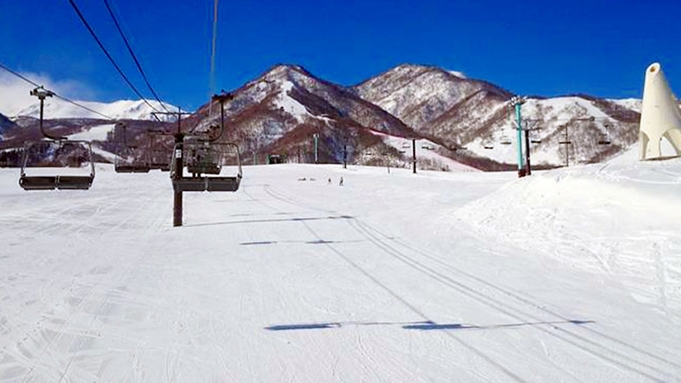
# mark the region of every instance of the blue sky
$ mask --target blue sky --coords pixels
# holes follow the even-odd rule
[[[651,62],[660,61],[675,93],[681,92],[681,1],[672,0],[628,1],[507,1],[403,0],[383,1],[363,0],[267,0],[235,1],[220,0],[217,69],[217,89],[235,89],[278,63],[300,64],[319,77],[345,85],[353,85],[402,63],[427,64],[463,72],[470,77],[487,80],[518,94],[550,96],[579,93],[615,98],[641,97],[644,70]],[[71,98],[104,101],[137,98],[120,78],[80,21],[67,0],[2,0],[0,6],[0,62],[23,73],[39,74],[54,81],[72,85],[59,93]],[[208,100],[210,44],[213,0],[110,0],[149,78],[163,100],[193,111]],[[151,97],[127,52],[101,0],[75,0],[85,15],[119,64],[146,97]]]

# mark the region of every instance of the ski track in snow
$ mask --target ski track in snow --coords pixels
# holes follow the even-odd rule
[[[143,381],[317,382],[324,381],[618,382],[622,381],[679,382],[681,362],[676,361],[681,335],[674,315],[632,298],[624,276],[608,272],[608,255],[595,253],[604,269],[588,273],[541,257],[544,246],[526,250],[486,235],[479,225],[448,219],[451,214],[475,200],[490,195],[512,180],[512,175],[475,173],[447,174],[424,172],[416,176],[398,170],[386,175],[382,169],[288,166],[245,167],[245,179],[238,193],[185,193],[183,228],[171,228],[172,189],[165,173],[119,175],[104,166],[90,192],[23,192],[16,186],[16,172],[0,168],[0,197],[3,201],[0,264],[0,382]],[[666,248],[653,247],[650,260],[664,282],[668,276],[664,263]],[[555,241],[558,251],[569,238],[569,232]],[[325,180],[344,176],[344,187]],[[664,168],[673,177],[680,168]]]
[[[665,375],[664,369],[651,364],[639,361],[640,356],[652,358],[663,366],[681,368],[680,364],[645,351],[595,330],[591,332],[615,345],[602,344],[602,340],[592,340],[576,331],[558,325],[572,323],[579,324],[580,320],[572,320],[562,315],[554,313],[524,298],[485,282],[484,287],[478,286],[471,287],[439,272],[390,245],[385,239],[390,240],[390,237],[356,219],[352,219],[348,222],[357,232],[373,243],[379,250],[455,290],[494,309],[522,322],[533,321],[541,325],[547,325],[555,332],[537,325],[538,329],[583,351],[621,368],[641,375],[653,380],[661,379],[653,374]],[[512,306],[491,294],[479,293],[487,288],[500,291],[508,297],[513,298],[520,302],[520,306]],[[434,323],[431,319],[376,280],[373,281],[393,294],[427,323]],[[289,197],[283,197],[283,193],[278,195],[266,186],[266,192],[275,198],[287,203],[303,207],[307,207]],[[489,362],[501,369],[513,380],[522,381],[522,379],[483,354],[480,355]],[[546,319],[527,311],[528,307],[532,311],[540,310],[554,318]],[[452,269],[470,279],[475,278],[443,262],[438,262],[442,266]],[[413,255],[415,250],[407,245],[402,245]],[[433,260],[438,258],[422,253],[420,254],[428,259]],[[319,240],[324,240],[304,223]],[[619,352],[616,347],[625,349]],[[633,352],[640,355],[630,356]],[[464,344],[467,348],[471,349],[470,345]],[[590,326],[583,326],[588,330]],[[453,336],[450,332],[444,333]],[[374,278],[367,274],[370,279]]]

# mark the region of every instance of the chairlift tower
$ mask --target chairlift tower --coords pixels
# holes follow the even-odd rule
[[[183,112],[178,108],[178,112],[151,112],[155,114],[172,115],[177,116],[177,130],[174,136],[175,140],[175,148],[173,152],[173,160],[175,172],[172,176],[174,180],[180,180],[183,176],[183,148],[184,134],[181,130],[181,119],[182,115],[187,115],[192,113]],[[173,227],[182,226],[183,208],[183,196],[182,191],[174,190],[173,207]]]
[[[541,130],[541,127],[537,127],[538,123],[542,120],[532,119],[528,119],[523,121],[523,125],[522,129],[525,133],[526,166],[525,168],[527,176],[531,175],[531,169],[530,154],[531,150],[530,143],[539,143],[540,141],[530,139],[530,131]]]
[[[221,103],[221,121],[219,134],[215,137],[209,137],[202,139],[196,136],[189,136],[181,131],[181,126],[178,122],[178,129],[175,135],[175,144],[173,152],[173,160],[170,172],[174,192],[173,227],[182,226],[183,200],[182,196],[184,192],[234,192],[238,190],[242,176],[242,170],[238,146],[234,143],[217,143],[224,133],[224,101],[232,99],[230,94],[214,95],[211,101],[217,101]],[[237,174],[233,176],[223,176],[219,174],[222,167],[221,161],[224,156],[225,147],[231,147],[235,150],[236,156]],[[201,160],[194,156],[191,163],[187,165],[189,171],[194,174],[190,177],[185,177],[183,173],[185,164],[185,149],[193,146],[198,150],[204,151]],[[193,141],[184,142],[187,137],[196,139]],[[216,174],[214,177],[205,174]],[[183,114],[179,112],[178,117]]]

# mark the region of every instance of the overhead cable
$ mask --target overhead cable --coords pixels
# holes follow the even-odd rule
[[[152,109],[157,112],[159,112],[139,91],[130,81],[115,61],[111,55],[101,41],[97,36],[93,29],[87,21],[74,1],[75,0],[68,0],[82,22],[88,30],[106,56],[113,65],[119,74],[124,80],[127,84],[135,93],[139,97]],[[155,114],[151,114],[156,118],[157,121],[162,122]]]
[[[116,27],[126,46],[146,84],[148,88],[151,92],[154,97],[159,103],[166,112],[170,112],[159,98],[157,94],[152,86],[149,81],[139,61],[121,27],[112,9],[108,0],[103,0],[106,7]]]
[[[59,95],[53,92],[54,96],[55,97],[66,102],[103,117],[108,120],[116,120],[113,118],[97,111],[81,104]],[[19,78],[28,83],[36,87],[42,86],[35,82],[16,72],[1,63],[0,64],[0,68]]]
[[[216,69],[215,65],[217,45],[217,38],[218,16],[218,0],[214,0],[214,9],[212,35],[212,40],[210,61],[210,65],[209,94],[211,98],[215,93],[216,87],[216,78],[215,73]],[[213,115],[213,103],[211,100],[209,111],[209,121],[212,121]]]

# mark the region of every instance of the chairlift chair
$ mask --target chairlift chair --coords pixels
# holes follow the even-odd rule
[[[214,146],[218,144],[211,145],[209,142],[204,142],[190,147],[189,153],[190,155],[186,164],[188,172],[194,174],[220,174],[222,166],[222,154],[218,147]]]
[[[88,190],[94,181],[95,171],[93,156],[90,142],[86,141],[60,139],[58,140],[45,140],[28,144],[24,149],[19,184],[25,190]]]
[[[601,133],[598,142],[599,145],[609,145],[612,143],[610,133],[611,128],[612,130],[612,122],[608,120],[603,124],[605,131],[604,133]]]
[[[151,130],[147,132],[149,139],[149,165],[150,169],[158,169],[164,172],[170,170],[172,158],[172,150],[168,145],[161,145],[166,147],[156,147],[157,140],[154,140],[156,136],[165,134],[161,131],[155,131]]]
[[[150,162],[148,159],[148,154],[142,151],[141,156],[136,146],[129,146],[117,155],[114,162],[114,168],[117,173],[148,173],[150,170]]]
[[[171,153],[167,153],[163,151],[159,150],[153,150],[151,154],[150,169],[158,169],[164,172],[170,171],[171,163]]]
[[[599,139],[597,143],[600,145],[609,145],[612,143],[610,138],[608,134],[601,134]]]
[[[176,170],[174,160],[171,167],[170,175],[175,192],[234,192],[238,190],[242,177],[242,170],[238,146],[233,143],[214,143],[200,142],[198,146],[191,143],[186,143],[182,154],[185,160],[184,164],[192,177],[176,177],[177,171],[182,172],[182,168]],[[224,168],[236,166],[236,174],[227,176],[221,175]],[[229,149],[233,150],[233,156],[227,156]],[[177,144],[174,149],[174,153],[180,150]],[[235,162],[227,166],[226,162],[230,160]]]
[[[120,148],[115,158],[114,164],[114,168],[117,173],[148,173],[150,169],[149,152],[144,148],[140,148],[135,145],[129,145],[127,141],[126,132],[126,126],[122,125],[121,127],[123,134],[122,140],[119,147]]]
[[[52,136],[45,131],[43,125],[44,100],[56,94],[40,86],[31,91],[30,95],[38,97],[40,101],[40,112],[39,127],[41,133],[46,139],[28,144],[23,149],[19,185],[25,190],[88,190],[94,181],[95,173],[94,160],[90,142],[78,140],[69,140],[65,137],[59,136]],[[81,170],[73,171],[77,169],[87,169],[85,173]]]
[[[503,145],[511,145],[512,143],[512,142],[508,136],[504,135],[503,135],[500,140],[500,143]]]

